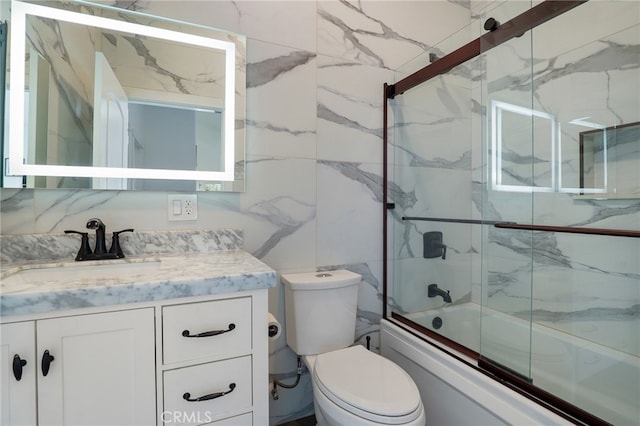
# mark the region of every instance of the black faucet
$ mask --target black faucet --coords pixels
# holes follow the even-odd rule
[[[436,283],[428,285],[428,297],[434,297],[441,296],[446,303],[452,303],[452,299],[451,298],[448,290],[446,291],[437,287],[439,286]]]
[[[92,218],[87,221],[86,226],[87,229],[96,230],[96,236],[95,247],[93,251],[93,256],[99,256],[103,255],[107,253],[105,239],[105,230],[106,228],[103,222],[98,218]]]
[[[107,252],[105,238],[105,232],[106,228],[103,222],[98,218],[92,218],[87,221],[86,228],[96,231],[95,249],[92,251],[89,245],[87,232],[82,232],[70,230],[66,230],[65,233],[76,233],[81,235],[81,246],[75,259],[76,261],[91,260],[95,260],[116,259],[125,257],[119,241],[119,234],[123,232],[133,232],[135,229],[125,229],[117,232],[113,232],[111,248]]]

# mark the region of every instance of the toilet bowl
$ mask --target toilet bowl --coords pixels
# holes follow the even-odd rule
[[[349,271],[328,271],[320,273],[289,274],[281,276],[285,287],[285,302],[287,343],[303,359],[311,374],[315,412],[318,425],[406,425],[417,426],[425,424],[425,412],[417,386],[406,372],[393,362],[358,345],[352,346],[354,341],[358,293],[361,276]]]
[[[358,345],[315,356],[303,356],[305,363],[311,372],[317,425],[425,425],[424,410],[418,389],[407,373],[394,363]]]

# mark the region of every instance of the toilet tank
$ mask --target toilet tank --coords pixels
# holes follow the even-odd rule
[[[288,345],[299,355],[313,355],[347,347],[354,343],[359,285],[361,281],[361,275],[345,270],[281,275],[282,281],[285,287],[286,339]]]

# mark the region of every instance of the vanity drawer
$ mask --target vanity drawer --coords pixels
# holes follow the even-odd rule
[[[164,404],[163,413],[187,413],[199,422],[206,423],[232,415],[252,410],[252,369],[251,356],[242,357],[177,369],[164,372]],[[189,393],[189,399],[196,399],[204,396],[218,394],[224,392],[226,394],[211,399],[200,401],[188,401],[184,399],[185,393]]]
[[[225,355],[240,355],[250,353],[251,349],[252,317],[251,312],[251,297],[244,297],[181,305],[167,306],[163,307],[163,360],[165,364],[196,359],[204,357],[212,357],[221,358]],[[184,335],[197,336],[202,337],[188,337]]]

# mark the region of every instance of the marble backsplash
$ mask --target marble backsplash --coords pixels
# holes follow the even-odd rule
[[[242,230],[234,229],[227,229],[211,230],[203,229],[198,230],[140,231],[121,233],[120,238],[120,244],[125,256],[155,255],[177,253],[205,253],[220,250],[228,250],[241,249],[244,242]],[[60,234],[53,233],[47,234],[0,235],[0,259],[2,263],[11,262],[22,262],[50,260],[74,259],[80,246],[80,236],[76,234]],[[89,240],[90,247],[95,247],[95,238],[90,231]],[[107,231],[106,240],[107,248],[110,247],[111,234]]]

